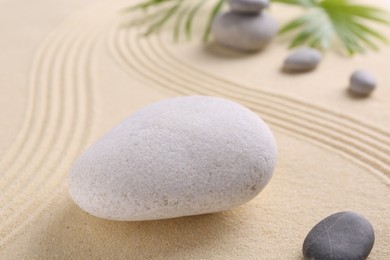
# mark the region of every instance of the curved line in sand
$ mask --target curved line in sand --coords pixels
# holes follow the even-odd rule
[[[145,45],[126,44],[127,39],[120,35],[113,34],[110,38],[110,49],[121,63],[146,79],[158,84],[163,90],[170,89],[172,93],[185,95],[202,93],[210,95],[220,94],[224,96],[230,96],[256,111],[266,116],[267,121],[287,132],[335,149],[352,157],[358,163],[367,167],[373,172],[383,176],[382,171],[387,170],[389,166],[388,159],[382,155],[389,151],[389,133],[379,127],[368,125],[352,117],[345,115],[341,115],[321,107],[317,107],[284,95],[261,90],[254,89],[219,78],[204,71],[195,68],[174,56],[163,43],[160,51],[155,50],[156,42],[151,42],[158,40],[162,42],[161,38],[151,38],[147,45],[154,49],[154,55],[164,56],[163,60],[156,61],[149,57],[146,66],[151,66],[152,70],[157,70],[157,74],[151,77],[150,70],[133,65],[130,58],[138,58],[141,65],[145,60]],[[29,198],[18,206],[16,212],[7,215],[15,218],[9,218],[0,228],[0,234],[4,234],[5,230],[13,228],[0,242],[0,246],[8,241],[23,227],[53,201],[54,197],[63,192],[63,186],[58,189],[65,176],[66,170],[57,175],[48,171],[56,172],[64,168],[68,167],[73,158],[63,159],[57,156],[54,162],[62,165],[53,164],[45,165],[46,153],[40,151],[39,163],[33,164],[47,170],[49,174],[44,176],[38,175],[39,179],[35,180],[24,192],[15,198],[22,201],[39,186],[48,187],[47,191],[38,190],[43,194],[42,198],[37,196]],[[14,164],[24,156],[33,157],[35,144],[27,154],[24,144],[29,140],[29,136],[32,126],[36,124],[36,110],[48,108],[43,102],[48,100],[38,98],[41,90],[35,82],[31,88],[26,122],[15,144],[0,163],[0,169],[5,169],[13,175],[7,175],[9,179],[21,172],[13,170]],[[79,117],[76,131],[72,128],[60,128],[56,122],[51,130],[63,130],[62,134],[51,133],[51,141],[47,143],[53,150],[48,149],[44,151],[56,151],[55,144],[56,136],[67,135],[69,146],[60,153],[72,150],[70,143],[79,137],[80,143],[73,151],[79,151],[87,139],[91,120],[90,108],[92,104],[91,90],[92,86],[92,77],[85,81],[86,88],[83,101],[78,102],[75,107],[79,107],[80,111],[85,108],[85,117]],[[31,78],[32,83],[37,81],[36,77],[41,76],[42,63],[51,58],[47,58],[47,46],[52,47],[52,38],[68,39],[69,35],[65,35],[57,29],[46,41],[40,51],[34,64],[34,69]],[[89,71],[89,75],[85,71],[77,75],[88,77],[92,72],[88,66],[80,65],[92,58],[93,37],[88,29],[78,34],[89,39],[83,47],[81,54],[84,58],[82,63],[79,58],[77,73],[82,71],[81,67]],[[183,73],[181,77],[187,88],[176,88],[176,82],[181,84],[180,80],[169,78],[155,78],[163,73],[172,73],[169,68],[179,68]],[[192,85],[194,79],[212,86],[218,88],[218,92],[214,92],[196,84]],[[323,130],[319,135],[317,125],[328,126],[331,134],[336,138],[336,142],[331,138],[322,135],[329,133]],[[367,157],[362,149],[370,149],[379,159]],[[34,169],[28,168],[26,163],[25,171],[31,171],[29,177],[23,176],[27,181],[36,175]],[[73,85],[82,97],[82,89],[77,85],[84,85],[80,79]],[[42,140],[45,132],[35,130],[34,134]],[[36,128],[47,127],[44,119]],[[345,144],[355,146],[352,150],[345,148]],[[71,118],[77,116],[76,108],[74,109]],[[69,31],[71,26],[67,23],[64,27]],[[23,181],[18,182],[17,188],[22,187]],[[161,65],[161,61],[171,66],[155,66]],[[65,81],[64,74],[57,74]],[[79,106],[84,102],[89,105],[83,107]],[[14,195],[19,191],[13,187]],[[71,46],[79,51],[81,47]],[[143,56],[139,54],[139,50],[144,51]],[[312,110],[305,112],[305,107]],[[60,120],[69,121],[55,118],[49,120]],[[85,128],[79,127],[84,122]],[[182,77],[187,74],[194,76]],[[48,196],[53,197],[46,201]],[[112,4],[106,6],[113,8]],[[92,15],[98,15],[95,11]],[[90,52],[84,52],[89,48]],[[74,64],[69,62],[68,66]]]
[[[195,79],[207,82],[212,85],[215,84],[221,84],[223,81],[223,89],[237,91],[237,89],[248,97],[254,97],[257,99],[264,99],[270,102],[270,103],[285,107],[290,112],[301,113],[301,116],[307,117],[314,121],[317,121],[325,127],[331,128],[336,131],[340,131],[347,135],[355,137],[354,139],[362,140],[365,142],[369,142],[371,146],[381,151],[386,155],[390,152],[390,141],[386,139],[390,137],[390,133],[386,136],[376,133],[374,128],[366,127],[361,123],[358,124],[349,122],[343,119],[344,118],[349,116],[340,116],[330,111],[328,112],[312,104],[306,103],[297,99],[292,99],[291,97],[259,89],[253,89],[241,84],[228,81],[215,76],[213,76],[206,71],[203,74],[201,70],[194,69],[192,65],[180,59],[167,49],[160,37],[151,37],[148,43],[152,42],[151,47],[154,48],[154,53],[158,52],[166,57],[163,57],[166,63],[177,71],[180,71],[186,74],[192,74]],[[385,159],[390,163],[390,158]],[[156,51],[158,47],[160,51]]]
[[[162,51],[161,53],[166,54],[177,66],[189,73],[205,79],[206,80],[214,80],[218,83],[224,82],[225,86],[229,86],[234,88],[239,87],[239,90],[245,92],[249,95],[265,95],[270,98],[275,102],[282,101],[282,105],[291,104],[293,109],[305,109],[310,108],[313,110],[302,110],[306,113],[315,116],[320,116],[325,118],[330,121],[334,121],[344,126],[348,129],[353,128],[353,130],[364,135],[370,136],[373,139],[377,140],[379,145],[385,143],[387,146],[387,151],[389,151],[390,139],[390,132],[387,130],[360,120],[352,116],[340,113],[331,109],[316,105],[285,94],[263,89],[252,88],[247,86],[212,74],[206,71],[204,71],[181,59],[175,55],[168,49],[167,45],[163,42],[162,37],[157,36],[155,37],[149,37],[150,40],[155,40]]]
[[[62,66],[42,74],[45,76],[53,74],[58,74],[60,81],[54,82],[50,87],[56,87],[61,85],[68,86],[68,95],[74,104],[74,109],[71,110],[71,116],[69,116],[68,124],[63,128],[63,132],[68,135],[58,139],[66,140],[59,145],[62,149],[58,150],[57,155],[48,165],[44,163],[45,156],[41,156],[38,166],[40,168],[45,169],[48,174],[42,175],[36,174],[32,171],[28,173],[36,177],[35,181],[27,183],[27,189],[18,189],[23,187],[17,187],[12,190],[17,191],[21,190],[14,199],[7,203],[7,210],[12,208],[11,212],[2,212],[1,217],[6,219],[0,227],[0,235],[5,231],[20,225],[24,222],[28,221],[35,212],[38,207],[45,208],[42,203],[44,199],[37,196],[29,197],[30,194],[40,192],[42,188],[47,188],[42,193],[47,196],[53,197],[60,192],[56,188],[62,183],[67,172],[65,169],[61,173],[61,169],[68,168],[74,157],[86,144],[92,123],[92,92],[91,83],[92,79],[91,74],[92,67],[87,65],[92,59],[91,58],[94,41],[97,36],[97,30],[92,28],[89,30],[81,30],[73,36],[69,37],[68,33],[57,30],[58,35],[63,36],[57,41],[66,40],[74,44],[62,45],[62,49],[56,53],[61,53],[60,58],[51,56],[47,59],[55,59],[61,62]],[[0,243],[3,244],[13,235],[7,233]],[[50,148],[56,150],[52,141],[52,146],[44,148],[47,153],[53,152]],[[70,80],[65,82],[67,73],[71,72],[73,76]],[[16,200],[23,201],[15,210],[15,204]],[[69,32],[75,31],[73,26],[68,26]],[[94,25],[93,20],[89,23],[90,27]],[[90,17],[92,18],[96,15],[95,13]],[[79,78],[74,77],[79,74]],[[24,185],[21,181],[19,185]],[[80,21],[75,22],[79,25]]]
[[[388,164],[378,161],[376,158],[366,159],[366,154],[356,149],[351,151],[351,149],[345,148],[345,143],[335,143],[333,139],[316,133],[318,130],[313,124],[309,124],[301,118],[294,118],[302,122],[292,121],[288,126],[288,121],[291,121],[291,117],[274,113],[276,107],[271,103],[265,104],[269,107],[263,106],[257,106],[259,104],[242,97],[246,95],[240,93],[230,96],[223,92],[226,86],[224,85],[217,91],[213,91],[217,87],[217,83],[213,83],[213,90],[206,89],[200,84],[198,78],[196,86],[190,84],[194,82],[194,78],[186,77],[187,73],[173,73],[166,70],[167,66],[161,64],[162,58],[149,60],[148,53],[152,51],[149,45],[146,52],[143,48],[147,48],[141,44],[137,44],[137,40],[142,41],[136,37],[131,37],[132,42],[125,36],[121,32],[117,32],[119,39],[115,40],[120,43],[112,44],[114,52],[117,52],[116,56],[122,58],[122,64],[125,63],[130,67],[132,71],[136,71],[155,83],[171,90],[175,93],[188,95],[193,94],[220,95],[237,100],[254,110],[263,114],[266,112],[268,121],[283,128],[299,134],[326,145],[349,155],[361,161],[372,169],[376,174],[380,173],[381,177],[383,177],[380,172],[384,172],[388,171]],[[136,67],[131,61],[130,57],[137,60]],[[176,88],[175,85],[186,86],[186,88]],[[270,105],[274,106],[272,110],[268,110]],[[127,38],[127,42],[123,42],[123,38]],[[155,54],[152,58],[157,58]],[[302,128],[298,132],[297,128]],[[274,120],[279,118],[280,121]],[[281,111],[284,113],[287,111]]]
[[[42,78],[46,78],[46,84],[39,84],[39,86],[45,86],[53,93],[47,96],[48,103],[44,110],[49,111],[54,111],[55,113],[48,112],[41,120],[41,131],[36,134],[31,136],[29,140],[35,140],[30,147],[25,148],[26,154],[25,158],[20,158],[24,162],[14,169],[8,171],[13,173],[10,180],[6,185],[1,194],[0,204],[2,204],[3,200],[8,201],[13,194],[7,194],[8,190],[20,190],[21,185],[30,185],[31,182],[36,182],[40,175],[39,172],[45,160],[50,161],[51,154],[54,147],[62,147],[61,143],[57,144],[64,131],[63,126],[64,120],[73,120],[73,118],[69,118],[69,114],[74,108],[77,109],[77,106],[71,104],[69,111],[64,112],[64,104],[75,99],[74,97],[69,97],[64,88],[69,85],[67,81],[62,78],[65,71],[65,65],[70,56],[63,59],[66,50],[71,42],[71,40],[63,41],[60,37],[57,41],[58,45],[54,42],[53,52],[48,52],[46,56],[46,67],[42,72],[38,72]],[[41,147],[47,147],[43,150]],[[28,170],[35,169],[34,171]]]
[[[219,81],[220,88],[219,86],[220,91],[230,93],[233,97],[240,93],[246,99],[258,104],[263,104],[265,107],[277,110],[291,118],[303,119],[301,121],[311,123],[311,126],[306,125],[312,130],[326,136],[331,136],[338,139],[343,139],[344,143],[359,150],[372,157],[373,160],[378,160],[380,164],[386,165],[390,165],[390,159],[387,154],[390,153],[390,147],[383,146],[370,138],[366,138],[367,134],[362,135],[359,132],[351,131],[349,127],[339,127],[340,123],[339,122],[335,123],[334,120],[330,121],[322,116],[318,113],[314,115],[303,108],[295,104],[290,105],[282,97],[282,101],[272,98],[270,99],[266,93],[257,93],[253,91],[247,94],[240,91],[244,88],[240,86],[231,86],[224,84],[223,87]],[[166,71],[172,68],[169,73],[179,76],[189,74],[188,70],[184,70],[185,66],[182,62],[180,65],[174,64],[175,60],[169,62],[169,58],[173,59],[174,54],[170,54],[168,58],[166,56],[160,55],[164,45],[161,41],[150,44],[152,38],[150,38],[148,47],[146,48],[155,54],[151,57],[155,57],[154,62],[159,61],[165,62],[167,64],[161,64],[160,68],[165,68]],[[202,81],[217,87],[217,82],[211,82],[206,79]],[[194,75],[193,78],[193,82],[202,82],[200,78]],[[310,111],[314,110],[312,106]],[[256,99],[251,99],[252,96]]]

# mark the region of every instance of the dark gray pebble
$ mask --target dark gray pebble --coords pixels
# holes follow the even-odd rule
[[[324,219],[314,226],[305,239],[303,245],[303,254],[305,259],[328,260],[355,260],[366,259],[374,245],[374,230],[369,221],[362,216],[354,212],[338,212]]]

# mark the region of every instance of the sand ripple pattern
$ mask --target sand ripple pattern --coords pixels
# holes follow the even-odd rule
[[[25,122],[16,141],[0,164],[1,179],[0,186],[0,247],[7,242],[32,219],[45,209],[50,202],[59,194],[64,191],[67,172],[75,157],[86,145],[89,141],[93,125],[93,105],[94,95],[93,88],[97,61],[95,53],[98,39],[107,21],[103,22],[100,15],[107,15],[107,3],[79,13],[71,17],[59,27],[49,35],[38,50],[32,66],[29,87],[30,91]],[[113,10],[108,12],[112,18]]]
[[[273,127],[292,135],[298,136],[334,150],[356,162],[390,186],[390,133],[384,129],[370,125],[350,116],[341,114],[279,93],[256,89],[220,78],[196,67],[176,56],[163,37],[157,36],[142,39],[136,29],[124,29],[117,13],[123,6],[128,5],[127,1],[112,2],[106,1],[83,10],[68,19],[59,27],[49,35],[37,52],[31,72],[29,86],[30,90],[25,122],[16,141],[0,163],[0,247],[10,241],[27,225],[42,212],[46,210],[55,197],[64,192],[66,175],[75,157],[90,141],[93,130],[93,109],[97,59],[98,41],[108,41],[108,46],[114,58],[132,75],[150,83],[154,86],[169,91],[174,95],[191,95],[195,94],[219,96],[234,100],[248,107],[259,114]]]
[[[365,167],[371,172],[382,179],[390,186],[390,133],[383,129],[365,123],[355,118],[281,94],[269,91],[256,89],[220,78],[208,72],[195,67],[189,62],[179,58],[168,45],[162,36],[140,37],[138,30],[125,30],[117,27],[112,30],[110,38],[110,47],[115,58],[132,73],[135,72],[155,85],[166,89],[177,95],[191,95],[195,94],[219,96],[237,101],[258,113],[271,125],[281,130],[309,140],[337,151]]]

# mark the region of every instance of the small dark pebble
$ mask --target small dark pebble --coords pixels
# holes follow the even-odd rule
[[[359,214],[352,212],[338,212],[324,219],[314,226],[305,239],[303,245],[303,251],[304,259],[327,260],[355,260],[366,259],[373,248],[375,237],[373,228],[369,221]]]

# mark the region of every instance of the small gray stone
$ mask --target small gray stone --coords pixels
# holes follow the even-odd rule
[[[245,51],[258,51],[265,47],[276,34],[278,30],[278,27],[274,18],[266,13],[256,14],[247,14],[232,12],[227,12],[216,17],[212,26],[212,32],[216,41],[222,45],[235,49]]]
[[[246,13],[258,13],[262,10],[268,7],[270,1],[266,0],[229,0],[229,4],[231,8],[231,10],[235,12]]]
[[[303,48],[297,50],[292,53],[285,59],[284,64],[284,69],[287,71],[306,71],[314,69],[319,63],[321,59],[321,54],[318,50],[310,48]]]
[[[373,75],[372,76],[369,72],[362,70],[357,70],[352,74],[350,78],[350,82],[349,91],[353,94],[364,96],[371,94],[371,92],[375,89],[377,84],[375,79]]]
[[[375,237],[373,228],[369,221],[362,216],[353,212],[339,212],[328,217],[319,222],[308,234],[303,243],[303,254],[305,259],[315,259],[350,260],[355,260],[366,259],[370,253],[374,244]]]
[[[270,181],[276,160],[276,144],[270,129],[255,113],[236,103],[217,97],[192,96],[168,99],[146,106],[126,119],[94,144],[75,161],[69,176],[69,192],[74,201],[83,209],[93,215],[106,219],[131,221],[161,219],[223,211],[243,204],[255,197]]]

